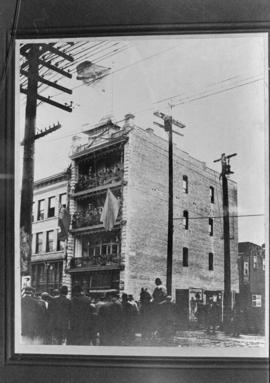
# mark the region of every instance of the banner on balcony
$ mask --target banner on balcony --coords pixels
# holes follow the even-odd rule
[[[118,214],[120,206],[120,200],[116,198],[109,188],[107,192],[106,198],[102,212],[100,219],[100,220],[103,224],[104,228],[108,231],[111,231],[113,227],[115,224]]]
[[[61,206],[59,210],[58,226],[60,227],[60,231],[58,234],[58,240],[64,241],[63,240],[67,239],[70,222],[70,215],[66,207]]]

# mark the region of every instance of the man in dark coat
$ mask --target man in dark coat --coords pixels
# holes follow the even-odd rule
[[[91,300],[86,296],[82,294],[82,290],[81,286],[77,285],[73,289],[73,296],[71,300],[70,323],[70,333],[69,344],[76,345],[90,345],[92,333],[95,326],[95,310],[91,304]]]
[[[100,307],[99,311],[99,315],[98,322],[99,320],[100,342],[101,345],[120,345],[122,337],[123,330],[122,325],[123,325],[122,310],[122,306],[116,294],[110,292],[106,294],[106,301],[104,305]]]
[[[60,289],[60,295],[56,296],[50,300],[48,307],[49,325],[50,331],[52,338],[52,344],[62,345],[66,343],[68,333],[70,317],[70,313],[71,303],[69,299],[67,298],[68,290],[67,286],[62,286]]]
[[[219,310],[219,308],[217,302],[213,300],[213,297],[210,297],[209,302],[207,306],[207,332],[209,335],[212,331],[212,335],[216,333],[216,328],[218,324]]]

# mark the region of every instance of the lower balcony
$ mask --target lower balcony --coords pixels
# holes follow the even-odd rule
[[[120,255],[118,254],[108,254],[106,255],[102,255],[95,257],[86,257],[72,258],[70,262],[69,269],[70,272],[75,271],[98,270],[104,270],[121,269],[120,260]]]

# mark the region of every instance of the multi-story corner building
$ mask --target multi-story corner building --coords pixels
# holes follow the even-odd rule
[[[142,129],[134,125],[132,114],[128,116],[122,128],[109,121],[102,123],[94,129],[84,132],[87,140],[86,144],[80,143],[78,136],[74,142],[71,158],[70,201],[70,212],[72,217],[72,227],[69,235],[67,252],[69,272],[65,277],[65,283],[72,285],[80,282],[85,289],[94,292],[112,289],[125,291],[138,298],[142,287],[153,291],[155,278],[160,277],[166,284],[167,233],[168,211],[168,142],[155,134],[152,129]],[[172,286],[173,296],[191,316],[189,302],[195,297],[206,300],[213,294],[222,301],[224,286],[224,254],[222,192],[221,181],[217,172],[207,167],[205,163],[192,157],[187,153],[175,146],[174,151],[174,221],[173,270]],[[238,251],[237,192],[237,184],[229,179],[230,231],[231,271],[231,287],[233,292],[238,292],[239,284],[237,263]],[[109,188],[113,195],[114,201],[120,202],[119,213],[111,230],[106,230],[101,221],[101,215]]]
[[[68,172],[63,172],[41,180],[34,182],[34,192],[32,226],[32,245],[31,268],[31,283],[37,292],[50,292],[54,289],[59,288],[62,283],[62,278],[64,271],[65,247],[65,241],[58,240],[58,234],[59,230],[58,223],[59,210],[60,206],[67,207],[68,179]]]
[[[239,287],[240,307],[245,313],[245,323],[246,331],[264,332],[265,302],[265,247],[248,242],[240,242],[238,247],[239,251]]]

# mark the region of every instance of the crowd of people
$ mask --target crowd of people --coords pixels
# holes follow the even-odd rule
[[[134,345],[138,344],[138,337],[145,345],[157,338],[167,340],[172,339],[178,326],[175,304],[158,277],[155,281],[156,287],[151,295],[146,287],[141,289],[139,301],[135,301],[132,295],[124,293],[120,296],[116,291],[109,291],[104,295],[93,297],[87,296],[80,285],[75,285],[72,290],[72,298],[68,298],[68,288],[63,286],[51,295],[45,292],[38,296],[34,294],[34,288],[26,287],[23,291],[21,302],[22,329],[21,333],[23,343],[27,344],[80,345],[90,345],[113,346]],[[205,330],[215,332],[217,322],[216,318],[217,306],[210,300],[209,304],[205,306],[208,313],[208,318]],[[199,318],[198,323],[201,323]]]

